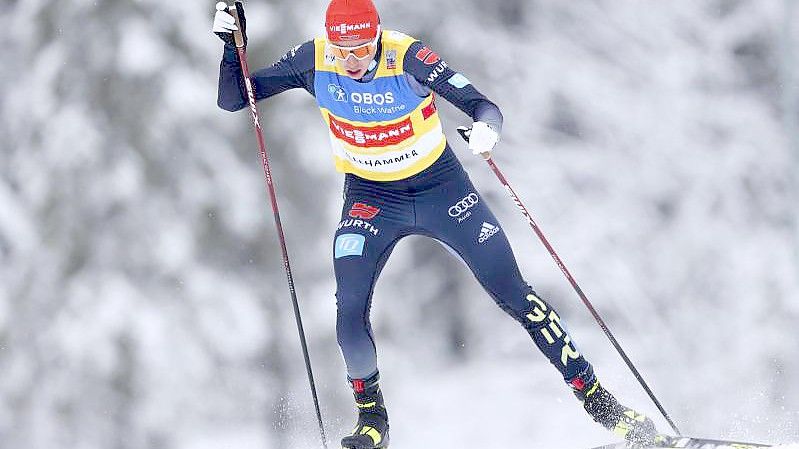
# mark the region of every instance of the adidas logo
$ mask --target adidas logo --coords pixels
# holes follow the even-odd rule
[[[500,230],[499,226],[496,226],[486,222],[483,222],[478,239],[478,242],[482,244],[483,243],[498,232]]]

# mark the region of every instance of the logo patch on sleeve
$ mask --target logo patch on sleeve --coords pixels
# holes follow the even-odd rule
[[[415,57],[422,62],[427,65],[433,65],[437,63],[440,59],[438,55],[429,48],[428,47],[424,47],[416,53]]]
[[[458,72],[449,78],[448,83],[455,87],[460,89],[472,83],[463,75]]]

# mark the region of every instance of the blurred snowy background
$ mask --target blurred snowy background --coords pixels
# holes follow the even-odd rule
[[[0,149],[0,447],[35,449],[259,449],[320,447],[271,211],[248,115],[216,109],[216,83],[222,44],[210,31],[215,2],[190,0],[3,0],[0,10]],[[799,148],[797,144],[799,8],[795,0],[497,0],[440,0],[425,2],[376,0],[384,24],[422,39],[504,109],[506,129],[494,158],[684,433],[785,443],[799,440]],[[584,448],[615,439],[588,418],[522,329],[498,309],[459,262],[430,240],[412,237],[400,244],[377,286],[373,315],[395,448]],[[355,419],[335,338],[331,239],[339,214],[342,177],[333,170],[325,129],[310,95],[295,90],[260,105],[325,420],[333,448]],[[468,119],[440,101],[450,141],[507,231],[525,276],[564,316],[576,341],[611,390],[668,429],[484,163],[467,153],[453,130]],[[294,45],[323,32],[324,0],[248,1],[250,68],[271,64]]]

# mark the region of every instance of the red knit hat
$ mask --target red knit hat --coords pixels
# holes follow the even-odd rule
[[[376,37],[380,20],[375,6],[371,0],[332,0],[327,8],[326,17],[326,29],[328,40],[333,41],[344,41],[349,40],[372,39]]]

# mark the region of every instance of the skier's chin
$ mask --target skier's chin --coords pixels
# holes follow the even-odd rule
[[[362,78],[365,73],[365,69],[354,69],[356,70],[345,69],[346,74],[351,78],[356,79],[356,80]]]

